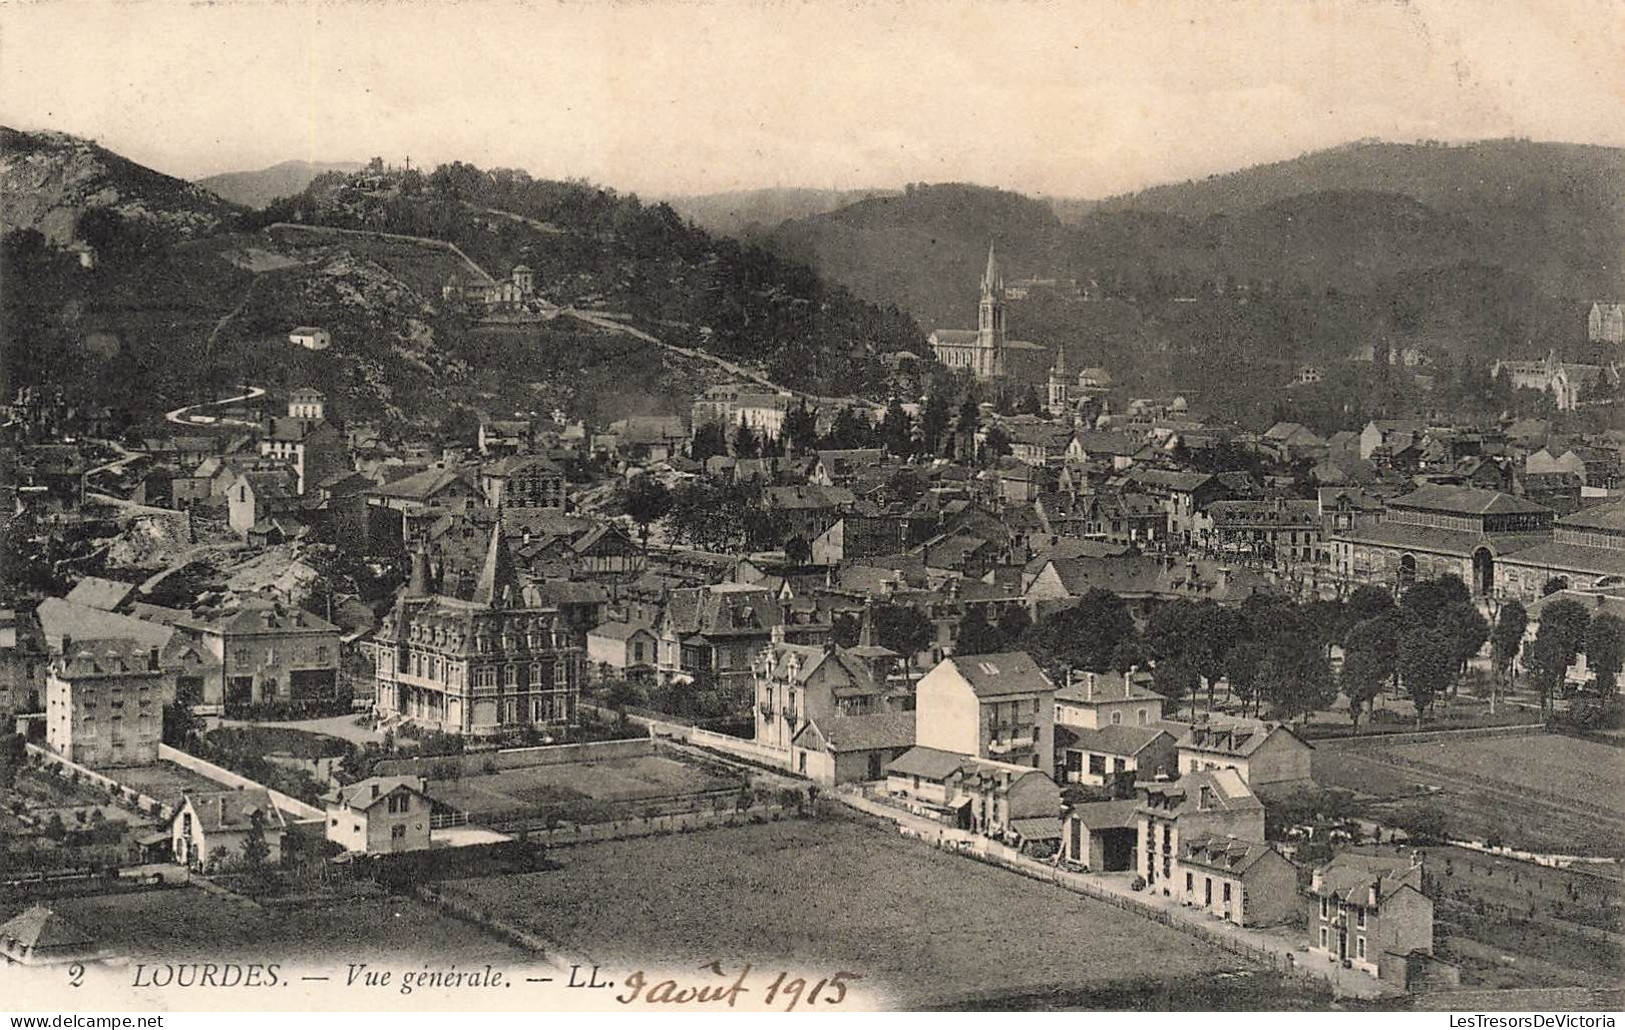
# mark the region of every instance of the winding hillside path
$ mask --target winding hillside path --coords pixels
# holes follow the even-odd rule
[[[260,387],[244,384],[242,388],[247,392],[231,397],[184,406],[166,413],[166,421],[179,425],[191,427],[235,426],[254,427],[258,424],[244,420],[195,415],[198,409],[228,405],[259,398],[265,395],[266,391]]]

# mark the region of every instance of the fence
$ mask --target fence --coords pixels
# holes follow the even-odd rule
[[[531,842],[552,846],[561,846],[659,835],[774,821],[789,817],[794,818],[803,814],[799,808],[780,804],[758,804],[742,809],[711,810],[697,809],[693,811],[578,825],[563,825],[552,827],[524,827],[518,831],[509,826],[504,832],[524,832]]]
[[[295,816],[299,821],[314,820],[325,820],[325,813],[302,801],[266,787],[241,775],[168,745],[159,744],[159,758],[233,789],[245,789],[254,788],[267,790],[274,804],[285,813]]]
[[[155,798],[120,784],[112,777],[71,761],[57,753],[28,742],[25,747],[29,753],[38,757],[43,767],[55,767],[78,775],[81,779],[101,787],[109,792],[114,799],[136,807],[140,813],[153,816],[166,821],[172,817],[175,811],[173,807]]]
[[[1308,738],[1316,747],[1327,747],[1335,749],[1358,749],[1364,747],[1389,747],[1407,744],[1434,743],[1496,737],[1540,735],[1548,732],[1547,727],[1538,722],[1515,725],[1414,731],[1410,730],[1389,732],[1381,731],[1364,731],[1359,733],[1327,736],[1316,735]]]
[[[547,745],[451,755],[384,759],[378,762],[375,771],[379,776],[416,775],[430,779],[445,778],[445,772],[455,767],[457,775],[471,776],[497,770],[644,757],[655,754],[654,742],[650,737],[630,739]]]

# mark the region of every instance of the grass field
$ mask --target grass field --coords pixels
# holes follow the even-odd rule
[[[581,822],[640,814],[642,806],[702,792],[737,787],[741,781],[660,755],[602,761],[527,767],[433,782],[431,793],[437,801],[468,812],[475,823],[485,819],[539,818],[553,813],[564,819]]]
[[[108,770],[107,775],[120,784],[167,803],[177,803],[184,792],[210,792],[230,789],[222,784],[170,762],[160,762],[154,765]]]
[[[1407,744],[1384,750],[1399,760],[1446,764],[1454,771],[1506,785],[1515,789],[1556,793],[1577,803],[1625,817],[1625,751],[1603,744],[1570,737],[1547,735],[1539,736],[1485,738],[1444,743]]]
[[[208,958],[299,959],[335,962],[426,959],[507,962],[524,959],[529,954],[413,899],[385,895],[332,903],[317,903],[262,910],[189,887],[168,890],[57,899],[50,903],[53,909],[97,938],[100,944],[133,958],[156,957],[171,961]],[[0,923],[27,905],[0,906]]]
[[[265,236],[274,241],[285,252],[284,257],[299,258],[318,248],[341,248],[361,259],[375,262],[433,304],[439,302],[443,285],[454,274],[465,284],[477,279],[472,268],[448,248],[424,243],[351,233],[331,232],[318,227],[295,229],[280,227],[266,230]],[[507,270],[486,270],[496,275],[505,275]]]
[[[1233,972],[1227,990],[1248,1005],[1292,1007],[1306,998],[1301,989],[1286,988],[1268,998],[1247,997],[1246,985],[1256,974],[1235,956],[1105,904],[903,839],[894,833],[831,817],[582,846],[557,851],[558,870],[449,883],[481,904],[526,919],[542,934],[599,961],[687,967],[718,959],[766,966],[778,962],[822,976],[841,969],[862,972],[867,986],[892,1004],[944,1006],[1053,1000],[1068,1004],[1177,1005],[1183,991]]]
[[[1625,847],[1625,752],[1604,744],[1551,734],[1405,744],[1321,742],[1313,757],[1313,777],[1319,786],[1349,789],[1377,802],[1428,803],[1444,814],[1447,834],[1458,839],[1496,840],[1515,847],[1562,854],[1620,855]]]

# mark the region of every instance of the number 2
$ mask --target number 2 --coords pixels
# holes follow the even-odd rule
[[[81,987],[85,971],[85,966],[80,963],[73,963],[68,970],[70,987],[76,988]]]

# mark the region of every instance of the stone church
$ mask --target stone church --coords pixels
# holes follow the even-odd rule
[[[936,359],[950,369],[967,370],[979,381],[999,383],[1033,381],[1033,371],[1047,368],[1045,348],[1031,342],[1007,339],[1006,331],[1005,290],[1003,275],[991,244],[986,267],[982,278],[977,330],[937,329],[930,334],[929,341]]]

